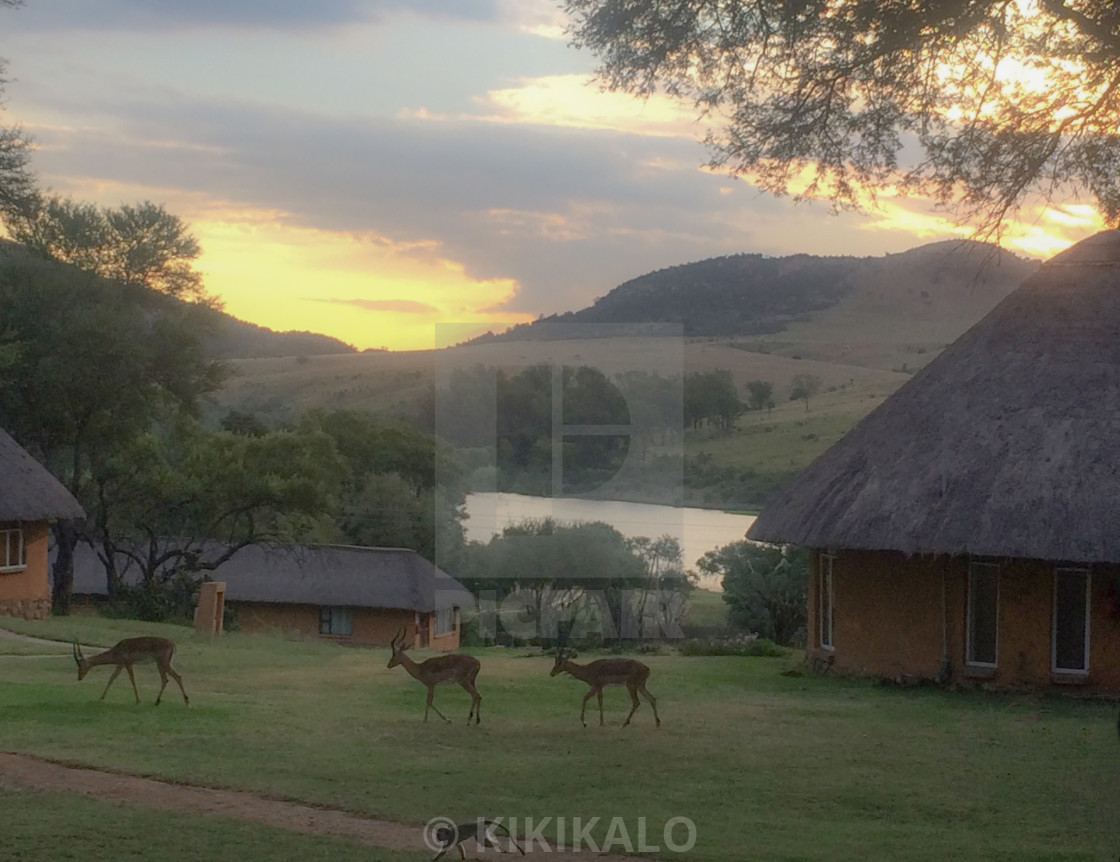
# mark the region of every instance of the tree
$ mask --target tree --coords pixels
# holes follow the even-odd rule
[[[462,545],[462,509],[466,492],[465,470],[446,444],[416,428],[386,424],[373,416],[355,411],[339,411],[309,413],[299,427],[322,432],[333,441],[345,467],[336,520],[346,540],[355,544],[412,548],[429,560],[436,560],[436,548],[455,550]]]
[[[201,396],[219,386],[223,368],[204,355],[202,344],[205,331],[199,307],[175,302],[147,289],[112,282],[68,266],[29,257],[12,256],[0,260],[0,354],[6,357],[5,373],[0,378],[0,425],[40,459],[89,511],[95,501],[96,480],[109,462],[174,410],[196,411]],[[54,572],[54,604],[59,613],[68,610],[72,572],[72,554],[84,526],[63,520],[53,526],[57,550]]]
[[[773,394],[773,385],[770,381],[755,380],[747,383],[747,392],[748,394],[747,405],[750,410],[762,410],[772,404]]]
[[[684,422],[691,427],[696,428],[705,420],[725,431],[731,429],[742,408],[731,372],[726,369],[714,369],[706,372],[693,372],[685,375],[683,384],[684,400]]]
[[[600,77],[607,87],[647,96],[659,90],[690,101],[716,125],[709,135],[713,164],[747,176],[770,192],[829,197],[838,207],[858,207],[885,185],[927,194],[942,204],[957,204],[959,217],[992,232],[1031,195],[1091,194],[1109,224],[1120,218],[1120,12],[1111,0],[955,0],[948,2],[874,0],[566,0],[573,43],[601,57]]]
[[[8,128],[0,127],[0,215],[6,216],[24,211],[34,199],[36,193],[34,177],[29,167],[31,141],[17,128]],[[6,61],[0,57],[0,98],[7,80],[5,76]],[[0,0],[0,7],[12,8],[23,4],[21,0]]]
[[[629,551],[643,561],[646,571],[646,583],[632,604],[632,612],[637,623],[634,627],[640,634],[645,628],[660,632],[680,631],[679,625],[686,606],[685,599],[695,586],[691,577],[683,568],[681,547],[679,541],[666,533],[654,541],[646,537],[636,537],[626,540]]]
[[[106,568],[108,594],[111,600],[132,593],[132,610],[147,618],[162,618],[171,609],[181,615],[190,607],[200,579],[249,545],[262,542],[327,541],[334,539],[336,529],[330,518],[346,469],[331,439],[322,432],[275,431],[256,436],[206,431],[188,417],[172,417],[158,429],[133,437],[94,472],[85,535]],[[141,574],[137,584],[124,584],[124,567],[132,567]]]
[[[629,541],[607,524],[595,522],[567,525],[548,519],[510,525],[486,545],[475,543],[468,548],[464,568],[456,577],[483,599],[488,594],[500,604],[506,635],[527,639],[556,636],[562,627],[571,626],[577,633],[592,634],[604,639],[618,638],[624,624],[623,603],[645,591],[650,577],[649,558],[637,552]],[[662,546],[660,566],[668,561]]]
[[[802,373],[794,376],[791,385],[790,400],[803,400],[805,403],[805,410],[808,411],[810,398],[819,391],[821,384],[820,378],[811,374]]]
[[[102,208],[56,196],[36,196],[34,205],[7,215],[6,223],[13,238],[41,257],[60,261],[126,284],[139,285],[189,301],[209,300],[203,288],[200,275],[192,267],[201,250],[199,244],[179,217],[148,201],[135,205],[123,205],[118,208]]]
[[[729,620],[735,626],[756,632],[781,644],[790,644],[801,636],[806,625],[807,603],[808,556],[806,550],[783,546],[761,545],[744,540],[727,545],[705,554],[698,562],[698,567],[707,574],[722,576],[723,598],[729,609]]]

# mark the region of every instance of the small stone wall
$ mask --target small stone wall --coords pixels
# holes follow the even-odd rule
[[[0,616],[11,616],[31,620],[40,620],[49,618],[51,614],[51,600],[49,596],[31,599],[20,599],[0,600]]]

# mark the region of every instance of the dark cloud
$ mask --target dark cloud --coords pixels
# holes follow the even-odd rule
[[[101,117],[93,100],[75,98],[69,105],[53,105],[86,129],[123,124],[127,139],[102,133],[41,131],[37,167],[47,175],[88,177],[197,192],[236,203],[284,212],[292,223],[328,230],[375,231],[398,243],[437,240],[439,248],[419,247],[415,253],[460,261],[475,279],[513,278],[523,290],[508,306],[511,312],[551,312],[581,307],[626,279],[660,267],[735,251],[774,251],[750,245],[750,229],[789,206],[764,197],[744,202],[744,196],[721,194],[730,181],[695,171],[705,154],[695,142],[621,135],[609,132],[477,122],[400,119],[339,119],[249,105],[176,100],[105,104]],[[684,168],[658,168],[666,159]]]
[[[496,0],[100,0],[94,4],[86,0],[37,0],[18,10],[18,26],[29,29],[153,31],[188,28],[254,28],[279,30],[335,27],[349,24],[376,21],[388,14],[401,12],[467,20],[491,20],[497,17]]]

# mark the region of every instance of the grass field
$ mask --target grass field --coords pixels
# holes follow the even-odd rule
[[[386,669],[387,652],[233,633],[211,643],[175,627],[78,617],[37,623],[3,620],[0,624],[26,633],[108,645],[125,634],[164,633],[180,642],[176,661],[193,702],[188,711],[173,687],[156,709],[157,673],[146,665],[137,670],[143,704],[135,706],[126,677],[119,678],[104,703],[97,700],[109,672],[99,668],[79,684],[71,657],[44,646],[44,657],[0,653],[0,749],[182,782],[248,790],[421,825],[437,814],[464,821],[480,816],[624,819],[632,831],[643,816],[653,835],[673,816],[694,820],[698,840],[687,858],[780,860],[1113,859],[1120,850],[1120,755],[1112,703],[890,687],[796,674],[800,659],[647,657],[663,726],[657,730],[645,705],[627,730],[619,729],[628,701],[618,688],[606,692],[607,727],[582,728],[577,719],[583,684],[547,675],[552,662],[527,650],[481,650],[482,726],[465,726],[469,698],[459,689],[439,689],[435,702],[456,723],[422,722],[424,690],[400,669]],[[378,854],[365,848],[212,818],[173,818],[63,794],[24,794],[1,788],[5,849],[17,847],[15,859],[150,859],[139,850],[111,852],[118,841],[135,848],[137,831],[166,859],[423,859],[424,854]]]
[[[774,488],[798,472],[910,376],[887,368],[846,363],[834,355],[820,360],[798,355],[799,345],[814,346],[811,340],[768,346],[759,341],[698,339],[681,342],[676,369],[658,365],[658,370],[680,374],[726,368],[731,373],[742,396],[749,381],[764,380],[773,383],[776,406],[771,412],[744,414],[732,435],[688,431],[684,439],[684,453],[689,456],[710,455],[716,466],[751,471],[758,477],[731,488],[713,487],[709,493],[689,492],[688,505],[741,508],[759,505]],[[532,363],[593,364],[611,375],[626,370],[650,370],[649,339],[617,338],[546,342],[481,344],[441,351],[347,354],[302,358],[247,359],[231,362],[232,377],[214,397],[216,416],[234,408],[256,413],[275,425],[295,421],[303,412],[314,409],[359,409],[391,417],[415,417],[425,412],[419,404],[430,395],[437,370],[482,365],[516,370]],[[793,377],[807,373],[820,379],[821,390],[806,412],[803,403],[787,401]],[[658,480],[650,488],[639,485],[622,492],[627,500],[668,503]],[[658,468],[654,478],[664,479]],[[824,357],[828,348],[817,347]]]
[[[50,860],[80,860],[84,862],[190,862],[243,862],[260,859],[272,862],[411,862],[419,857],[415,854],[381,850],[338,839],[311,837],[225,818],[157,811],[104,802],[67,793],[14,791],[0,786],[0,807],[5,812],[0,855],[7,862],[44,862]]]

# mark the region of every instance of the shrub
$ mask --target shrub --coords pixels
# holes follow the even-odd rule
[[[741,540],[706,554],[697,564],[704,573],[722,575],[723,597],[729,608],[729,619],[733,625],[762,635],[782,644],[797,644],[804,636],[807,614],[808,555],[806,551],[786,546],[763,545]]]
[[[680,654],[687,656],[742,656],[765,657],[783,657],[789,654],[789,650],[777,645],[771,640],[751,634],[741,634],[733,636],[682,640],[679,649]]]

